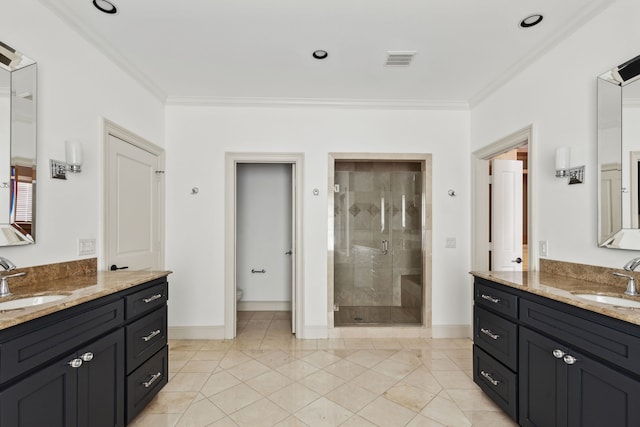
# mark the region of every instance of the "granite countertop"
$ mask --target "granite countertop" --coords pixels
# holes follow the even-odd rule
[[[33,296],[68,294],[66,298],[32,307],[10,310],[0,311],[0,330],[4,329],[93,300],[169,275],[171,271],[110,271],[106,272],[98,272],[94,274],[69,277],[46,281],[40,281],[36,283],[20,286],[10,287],[12,293],[10,297],[0,298],[1,302]]]
[[[473,276],[492,281],[510,287],[558,301],[607,316],[634,324],[640,325],[640,308],[621,307],[609,304],[594,302],[577,297],[573,293],[582,293],[614,296],[640,302],[640,297],[630,297],[623,294],[626,287],[626,280],[620,285],[615,285],[590,281],[582,279],[541,272],[518,272],[496,271],[483,272],[471,271]]]

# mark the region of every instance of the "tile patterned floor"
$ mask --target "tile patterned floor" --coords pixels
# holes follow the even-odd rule
[[[289,426],[385,426],[456,426],[517,426],[481,392],[471,379],[472,365],[471,341],[456,339],[353,339],[297,340],[290,335],[290,314],[286,312],[238,312],[238,337],[233,340],[205,341],[170,340],[170,379],[166,387],[130,425],[134,427],[164,427]]]

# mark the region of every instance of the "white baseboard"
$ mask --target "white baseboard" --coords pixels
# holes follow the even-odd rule
[[[327,326],[319,325],[314,325],[312,326],[307,326],[303,327],[302,335],[298,334],[297,333],[297,337],[303,339],[325,339],[329,338]]]
[[[203,340],[221,340],[225,338],[225,329],[223,325],[221,326],[176,326],[168,328],[168,339],[180,339]]]
[[[236,306],[237,311],[291,311],[291,301],[238,301]]]

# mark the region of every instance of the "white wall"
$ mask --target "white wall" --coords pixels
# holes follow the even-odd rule
[[[169,320],[172,326],[222,326],[224,321],[224,182],[225,152],[304,152],[303,226],[305,327],[314,328],[327,326],[328,152],[433,153],[433,324],[438,325],[469,324],[469,210],[469,168],[463,163],[469,150],[469,113],[465,111],[415,111],[324,108],[168,106],[166,119],[167,163],[167,266],[174,271],[172,282],[175,287],[171,299]],[[457,237],[457,249],[444,249],[446,237]],[[192,186],[198,186],[201,190],[197,197],[190,196]],[[448,197],[449,188],[456,190],[458,197]],[[321,189],[318,197],[311,195],[314,188]],[[186,229],[185,219],[190,219]]]
[[[20,267],[79,259],[77,238],[101,238],[101,142],[100,118],[104,117],[159,145],[164,146],[164,105],[100,53],[37,0],[21,0],[3,3],[1,40],[36,61],[38,65],[38,112],[37,145],[38,152],[37,211],[37,244],[24,247],[0,247],[0,256],[8,257]],[[84,158],[83,173],[69,177],[67,181],[49,179],[49,159],[64,160],[64,139],[79,139],[83,144]]]
[[[636,23],[640,12],[640,2],[633,0],[619,0],[612,5],[478,105],[473,107],[471,113],[471,151],[474,151],[530,124],[534,125],[533,192],[534,199],[533,220],[537,227],[537,236],[531,236],[530,245],[546,239],[549,243],[549,258],[559,260],[620,268],[630,258],[638,256],[638,252],[597,248],[597,178],[596,167],[597,153],[596,76],[639,54],[640,26]],[[554,177],[554,157],[556,148],[564,145],[572,147],[586,166],[585,184],[567,186],[567,180]]]

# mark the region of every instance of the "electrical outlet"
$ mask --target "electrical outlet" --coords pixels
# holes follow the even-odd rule
[[[78,255],[94,255],[96,252],[96,238],[90,238],[82,239],[82,238],[78,240]]]
[[[546,241],[539,241],[539,256],[546,257],[548,256],[548,242]]]
[[[456,248],[456,238],[451,237],[447,237],[449,238],[446,238],[445,248]]]

